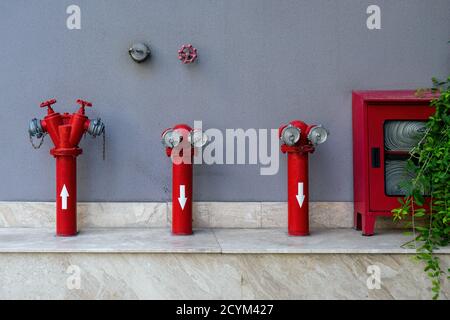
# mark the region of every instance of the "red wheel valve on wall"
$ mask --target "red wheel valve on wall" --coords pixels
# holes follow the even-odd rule
[[[77,234],[77,201],[76,166],[76,157],[83,152],[78,145],[84,133],[88,133],[94,137],[104,134],[105,127],[100,118],[93,120],[88,119],[85,115],[85,107],[91,107],[92,103],[82,100],[76,100],[80,107],[78,111],[72,114],[65,113],[61,114],[54,111],[52,105],[56,103],[55,98],[44,102],[39,106],[47,108],[47,114],[41,121],[35,118],[30,121],[29,128],[30,141],[36,150],[42,145],[45,135],[49,135],[55,147],[49,151],[56,159],[56,232],[57,236],[73,236]],[[33,137],[41,139],[40,143],[36,145],[33,141]]]
[[[316,145],[325,142],[328,136],[328,131],[320,125],[308,125],[301,121],[295,120],[286,125],[279,127],[279,134],[281,142],[281,151],[288,154],[288,233],[292,236],[304,236],[309,235],[309,197],[308,174],[308,154],[314,152]]]
[[[171,158],[172,162],[172,233],[175,235],[192,235],[192,206],[193,184],[193,158],[197,148],[201,148],[207,143],[208,139],[206,135],[200,130],[193,129],[187,125],[183,124],[178,124],[172,128],[166,129],[162,134],[162,142],[166,149],[167,156]]]

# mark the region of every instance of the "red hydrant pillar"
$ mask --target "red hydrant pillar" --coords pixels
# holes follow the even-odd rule
[[[202,148],[207,141],[207,137],[201,130],[193,129],[189,126],[185,124],[178,124],[172,128],[166,129],[162,134],[162,142],[165,147],[166,153],[171,159],[172,163],[172,234],[177,235],[190,235],[193,233],[192,228],[192,212],[193,190],[193,159],[197,148]]]
[[[77,196],[76,159],[82,152],[78,145],[84,133],[88,133],[94,137],[104,134],[105,127],[99,118],[95,120],[89,120],[85,115],[85,108],[93,105],[89,102],[78,99],[77,102],[81,105],[79,110],[75,113],[71,115],[67,113],[62,114],[54,112],[52,105],[57,101],[54,99],[42,102],[41,107],[47,107],[48,111],[47,115],[42,121],[35,118],[30,121],[29,128],[30,141],[35,149],[41,148],[45,134],[49,134],[55,146],[50,152],[56,159],[56,232],[57,236],[73,236],[77,234]],[[34,144],[32,137],[42,139],[38,145]]]
[[[173,174],[172,207],[172,233],[178,235],[188,235],[192,234],[192,197],[193,175],[193,171],[192,160],[191,163],[183,163],[177,164],[173,163]]]
[[[288,155],[288,232],[290,235],[301,236],[309,235],[309,201],[308,178],[308,154],[303,152],[289,152]]]
[[[296,120],[290,122],[288,125],[284,125],[279,128],[279,135],[282,142],[281,151],[288,154],[288,234],[294,236],[304,236],[309,235],[309,178],[308,169],[309,153],[314,152],[316,146],[326,141],[329,132],[320,125],[307,125],[302,121]]]
[[[76,163],[76,157],[83,151],[77,147],[71,147],[70,140],[70,136],[72,127],[68,125],[59,126],[60,147],[57,147],[51,150],[51,154],[56,158],[56,232],[57,236],[72,236],[77,234],[77,198]]]

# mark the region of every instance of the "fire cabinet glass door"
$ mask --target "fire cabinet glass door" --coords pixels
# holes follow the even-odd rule
[[[425,125],[428,118],[434,111],[433,108],[426,106],[378,105],[368,107],[369,139],[369,169],[370,211],[389,211],[398,206],[398,202],[397,198],[404,195],[404,191],[401,186],[401,182],[411,177],[406,170],[406,162],[409,158],[409,152],[420,140],[426,129]]]

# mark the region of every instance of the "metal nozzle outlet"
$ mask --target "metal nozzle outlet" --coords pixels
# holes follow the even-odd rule
[[[87,132],[94,137],[99,136],[104,133],[105,129],[105,125],[104,124],[99,117],[96,119],[91,121],[89,126]]]
[[[44,134],[44,131],[42,127],[41,123],[38,119],[34,118],[29,123],[29,129],[28,129],[30,136],[33,136],[37,138],[41,138]]]

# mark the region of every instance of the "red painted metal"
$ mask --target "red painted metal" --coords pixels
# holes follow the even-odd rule
[[[434,112],[434,108],[430,107],[430,102],[435,96],[429,94],[419,97],[411,90],[400,90],[395,91],[353,91],[353,116],[352,120],[353,132],[353,169],[354,191],[354,225],[357,230],[362,230],[363,235],[369,236],[374,234],[376,220],[377,216],[391,216],[391,210],[399,206],[398,196],[388,196],[385,192],[385,161],[386,153],[384,145],[384,122],[391,120],[427,120]],[[379,150],[379,167],[373,167],[371,156],[373,147]]]
[[[172,233],[175,235],[190,235],[193,233],[192,228],[192,218],[193,174],[193,161],[194,149],[188,141],[188,136],[192,130],[192,128],[184,124],[179,124],[173,127],[173,130],[178,132],[183,136],[180,144],[173,148],[166,148],[166,153],[172,160]],[[190,157],[184,157],[183,155],[184,150],[190,152]],[[184,201],[184,207],[181,206]],[[184,189],[184,195],[182,194]]]
[[[308,153],[302,152],[288,152],[288,234],[296,236],[304,236],[309,235],[309,198],[308,175]],[[298,181],[304,181],[303,189],[305,197],[302,207],[300,207],[297,200],[298,190]]]
[[[188,235],[192,234],[192,197],[193,175],[193,169],[192,164],[180,163],[182,164],[173,164],[173,168],[172,172],[173,176],[172,208],[172,233],[178,235]],[[180,193],[180,186],[185,185],[185,192],[186,202],[184,208],[182,208],[179,199],[182,195]]]
[[[42,129],[49,134],[55,146],[50,152],[56,159],[56,234],[59,236],[73,236],[77,234],[77,192],[76,169],[76,157],[82,153],[82,149],[79,148],[78,145],[83,135],[87,130],[90,124],[90,120],[84,115],[84,107],[93,105],[90,102],[82,101],[80,109],[75,113],[71,115],[67,113],[61,114],[54,111],[51,106],[57,101],[54,99],[41,103],[41,107],[48,107],[48,113],[41,122]]]
[[[71,125],[61,125],[59,128],[59,136],[60,142],[58,147],[51,150],[51,154],[56,158],[56,232],[58,236],[71,236],[77,234],[77,198],[76,163],[76,157],[83,151],[79,148],[74,146],[70,143],[71,129]],[[67,201],[67,205],[63,206],[63,201]]]
[[[178,59],[184,64],[188,64],[192,63],[198,58],[197,49],[192,46],[192,44],[184,44],[178,51]]]
[[[300,140],[293,146],[281,145],[281,151],[288,154],[288,233],[292,236],[305,236],[309,235],[309,188],[308,165],[308,161],[309,153],[313,153],[315,149],[313,145],[308,141],[307,136],[309,132],[314,126],[309,126],[301,121],[297,120],[289,123],[301,130]],[[301,206],[296,196],[303,196],[299,194],[299,183],[303,183],[303,190],[304,200]],[[279,134],[280,138],[283,130],[287,125],[284,125],[279,128]]]

